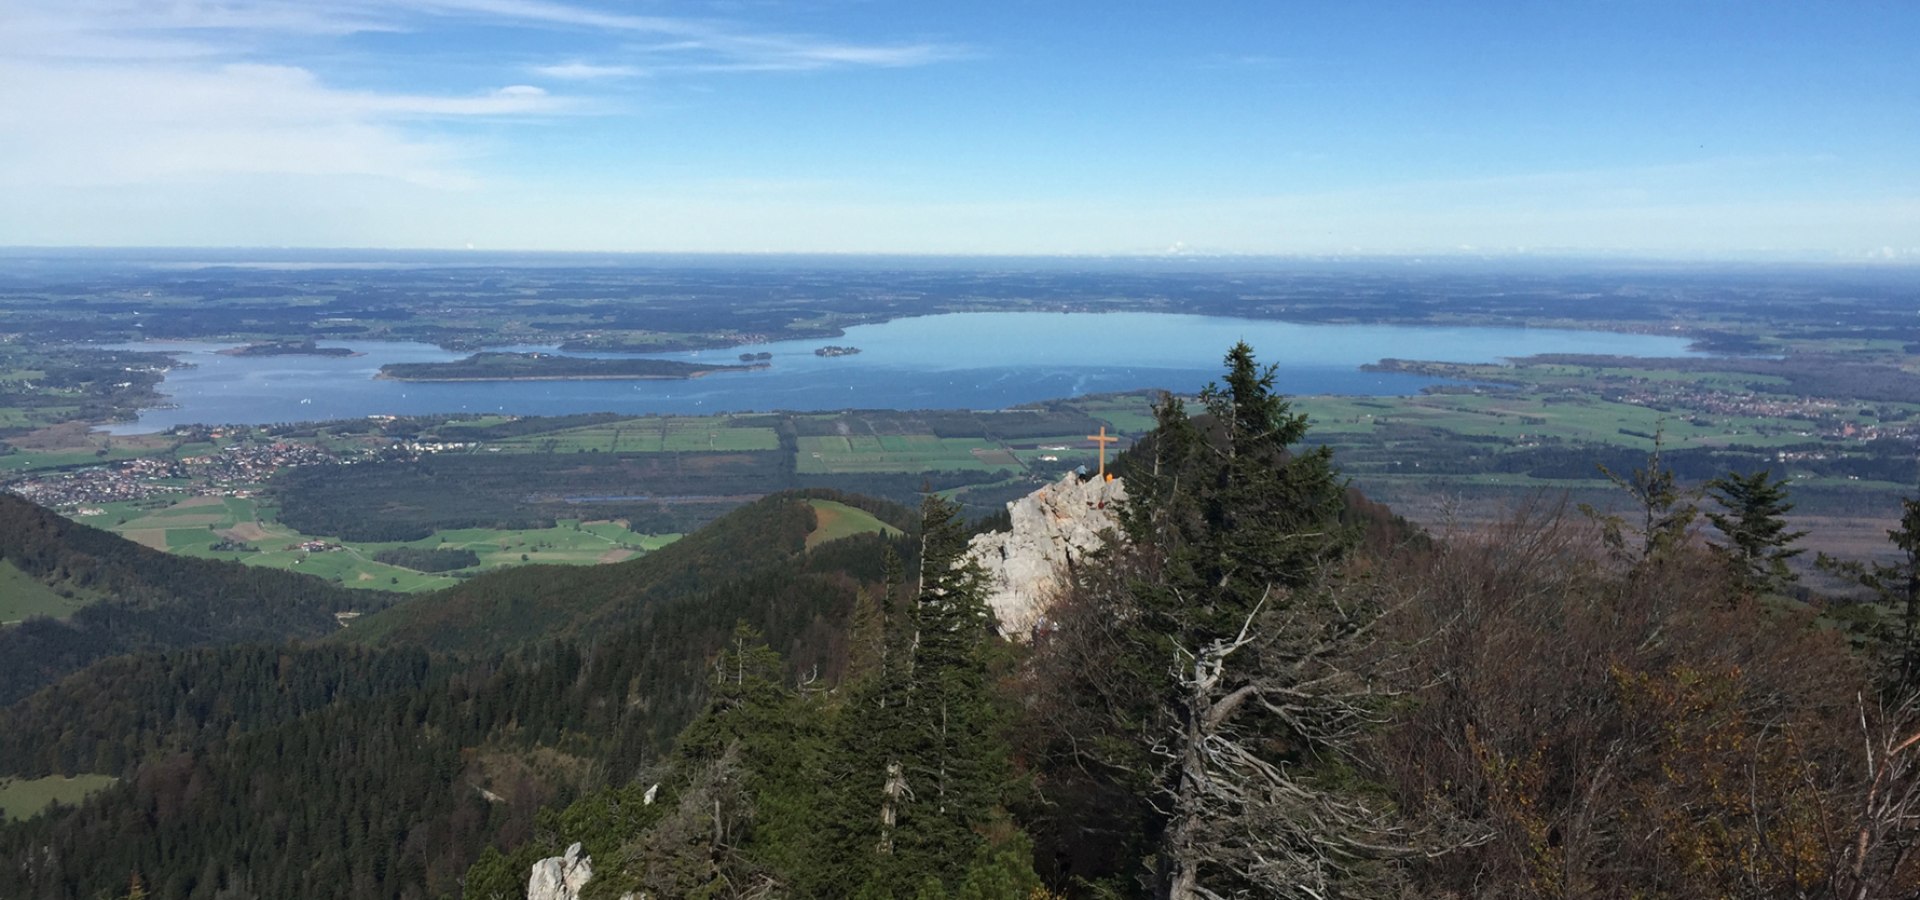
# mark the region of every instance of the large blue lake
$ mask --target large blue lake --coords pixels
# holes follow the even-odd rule
[[[911,318],[848,328],[845,336],[652,356],[671,359],[735,362],[740,352],[771,352],[770,368],[679,381],[556,381],[427,383],[374,380],[379,368],[388,363],[454,360],[466,356],[425,344],[367,341],[322,343],[361,351],[358,357],[235,357],[214,353],[230,344],[148,342],[131,348],[172,351],[194,367],[173,370],[161,386],[172,407],[144,411],[136,422],[113,426],[115,433],[147,433],[189,423],[257,424],[398,414],[475,412],[545,415],[600,411],[640,414],[862,408],[996,408],[1084,394],[1146,388],[1191,392],[1219,376],[1221,357],[1235,341],[1246,340],[1262,362],[1279,364],[1278,388],[1286,394],[1401,395],[1415,393],[1435,380],[1411,375],[1363,372],[1358,367],[1387,357],[1479,363],[1540,353],[1590,353],[1641,356],[1690,356],[1685,338],[1568,330],[1360,325],[1303,325],[1271,321],[1147,313],[963,313]],[[812,352],[827,344],[859,346],[859,355],[826,358]]]

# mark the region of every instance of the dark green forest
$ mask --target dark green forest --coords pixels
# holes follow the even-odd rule
[[[0,703],[13,701],[65,674],[117,654],[237,642],[321,637],[339,629],[334,613],[379,610],[397,601],[396,595],[348,590],[317,578],[225,562],[185,558],[146,548],[110,533],[73,522],[11,494],[0,494],[0,557],[64,595],[95,600],[64,621],[39,618],[0,630]]]
[[[287,644],[280,633],[148,647],[79,668],[0,712],[0,770],[7,774],[105,773],[120,781],[79,805],[0,827],[5,897],[523,897],[531,866],[578,843],[594,867],[583,896],[887,898],[1908,897],[1920,890],[1920,683],[1920,500],[1909,501],[1886,560],[1819,562],[1859,591],[1822,598],[1796,581],[1789,486],[1766,471],[1673,454],[1600,460],[1630,504],[1605,515],[1542,496],[1488,531],[1424,534],[1352,491],[1244,344],[1227,355],[1223,377],[1190,404],[1163,397],[1154,431],[1114,464],[1130,493],[1112,543],[1082,567],[1033,635],[998,635],[978,568],[960,561],[976,524],[934,493],[909,508],[827,490],[775,494],[739,507],[676,544],[626,563],[580,569],[534,566],[487,574],[360,618],[337,635]],[[14,541],[48,559],[130,555],[41,511]],[[848,502],[903,530],[806,546],[817,522],[808,496]]]
[[[699,562],[708,579],[675,595],[637,598],[620,616],[629,624],[577,640],[539,640],[537,631],[516,632],[510,619],[493,622],[517,650],[438,656],[400,640],[374,650],[322,645],[242,646],[117,659],[75,675],[7,711],[3,759],[20,774],[99,770],[123,779],[76,811],[61,811],[0,831],[0,850],[26,874],[21,896],[88,897],[123,889],[134,872],[162,896],[201,896],[232,889],[259,896],[440,896],[458,891],[461,876],[485,845],[524,843],[541,808],[599,782],[623,783],[660,756],[708,700],[708,666],[740,620],[757,621],[792,662],[786,675],[838,679],[845,655],[846,627],[863,580],[879,580],[883,556],[911,551],[911,544],[858,535],[805,554],[782,530],[811,526],[809,507],[796,496],[770,498],[722,522],[744,546],[785,547],[744,568],[722,555]],[[567,593],[587,593],[621,580],[622,565],[547,573]]]
[[[383,377],[413,381],[462,380],[504,380],[550,378],[690,378],[716,371],[743,370],[750,366],[698,364],[666,360],[569,357],[545,353],[483,352],[452,362],[388,364],[380,369]]]
[[[284,469],[274,480],[282,522],[306,533],[338,535],[350,541],[406,541],[423,539],[437,530],[478,527],[510,529],[551,527],[558,518],[579,518],[586,509],[596,518],[622,518],[641,532],[684,532],[693,530],[752,499],[772,492],[817,487],[911,503],[926,486],[939,491],[1003,478],[991,472],[878,473],[859,475],[795,475],[790,445],[783,451],[629,453],[450,455],[340,467]]]

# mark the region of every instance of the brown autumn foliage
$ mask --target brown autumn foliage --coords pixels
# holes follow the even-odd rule
[[[1394,673],[1406,693],[1361,753],[1393,798],[1412,816],[1486,828],[1484,841],[1411,864],[1410,880],[1422,897],[1912,897],[1920,878],[1906,862],[1912,826],[1895,820],[1862,849],[1862,807],[1868,794],[1870,743],[1907,719],[1877,711],[1864,662],[1809,613],[1737,601],[1722,568],[1687,547],[1627,569],[1603,563],[1594,529],[1553,504],[1535,504],[1486,533],[1451,537],[1416,555],[1388,562],[1372,581],[1387,610],[1376,670]],[[1911,791],[1911,764],[1901,758],[1881,776]]]
[[[1371,681],[1380,699],[1370,728],[1350,745],[1316,754],[1357,798],[1400,819],[1398,845],[1340,866],[1356,877],[1327,896],[1455,898],[1920,898],[1920,706],[1879,700],[1871,661],[1809,611],[1741,599],[1714,558],[1688,545],[1631,565],[1608,553],[1595,524],[1552,502],[1538,502],[1484,532],[1389,542],[1377,533],[1358,554],[1329,571],[1321,589],[1381,613],[1371,633],[1340,666]],[[1055,609],[1056,629],[1037,643],[1026,692],[1030,728],[1023,749],[1045,802],[1029,813],[1043,872],[1078,896],[1127,895],[1144,879],[1128,864],[1153,852],[1160,815],[1137,802],[1150,785],[1114,748],[1146,697],[1131,693],[1141,682],[1116,667],[1115,623],[1086,602],[1109,578],[1153,577],[1140,558],[1123,554],[1115,569],[1083,574],[1082,592]],[[1287,886],[1250,896],[1285,896]]]

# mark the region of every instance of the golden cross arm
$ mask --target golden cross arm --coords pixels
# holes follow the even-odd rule
[[[1105,426],[1102,426],[1098,435],[1090,435],[1085,439],[1097,442],[1099,449],[1099,476],[1103,481],[1105,477],[1105,462],[1107,445],[1118,442],[1119,438],[1115,436],[1107,436]]]

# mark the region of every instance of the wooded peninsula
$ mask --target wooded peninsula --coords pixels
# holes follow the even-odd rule
[[[481,352],[459,361],[431,363],[405,363],[384,365],[377,378],[407,381],[479,381],[685,379],[698,377],[717,371],[740,371],[765,367],[761,365],[698,364],[658,359],[606,359],[562,356],[545,353]]]

